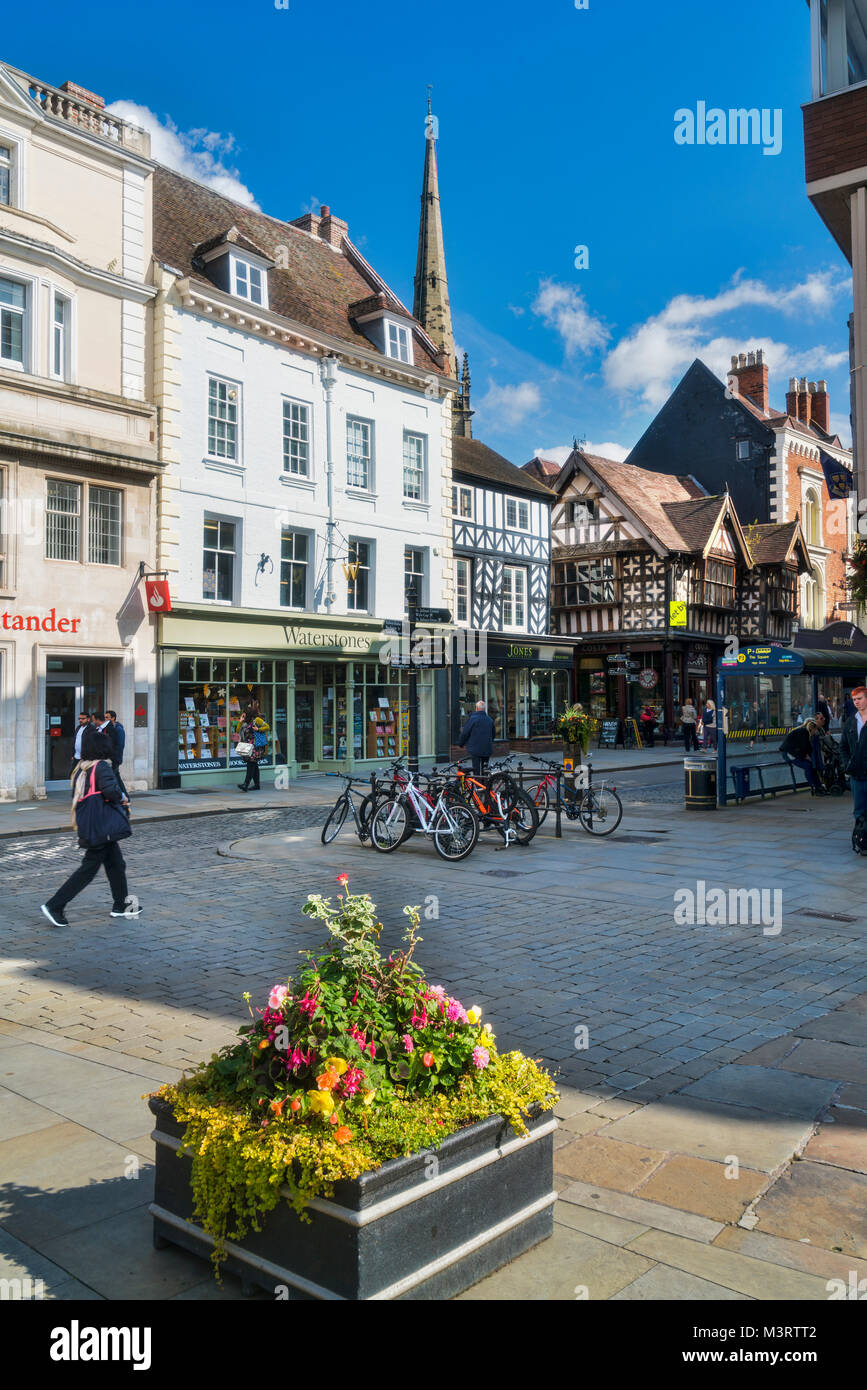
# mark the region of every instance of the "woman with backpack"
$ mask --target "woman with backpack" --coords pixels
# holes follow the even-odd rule
[[[238,785],[239,789],[245,792],[251,789],[260,790],[259,760],[267,754],[269,727],[265,720],[260,715],[258,702],[253,701],[246,707],[240,728],[240,738],[236,750],[244,760],[246,770],[244,783]]]
[[[69,925],[65,912],[66,905],[88,885],[103,866],[112,891],[111,917],[135,918],[141,914],[141,904],[128,893],[125,863],[118,842],[132,834],[126,809],[129,804],[120,787],[111,766],[113,745],[107,736],[91,726],[85,730],[82,740],[81,759],[71,778],[73,793],[71,820],[78,833],[79,846],[86,851],[80,866],[41,908],[43,915],[56,927]]]

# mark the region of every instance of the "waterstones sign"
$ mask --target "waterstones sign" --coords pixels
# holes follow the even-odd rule
[[[341,630],[308,628],[288,625],[285,629],[288,647],[304,649],[335,649],[363,653],[369,653],[374,636],[364,633],[348,632]]]

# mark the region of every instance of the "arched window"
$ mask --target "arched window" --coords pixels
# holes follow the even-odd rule
[[[815,489],[811,487],[806,492],[804,503],[804,530],[808,545],[821,545],[821,517],[819,497]]]
[[[819,569],[815,566],[812,573],[805,578],[802,612],[802,626],[815,629],[824,627],[825,614],[825,596],[823,579]]]

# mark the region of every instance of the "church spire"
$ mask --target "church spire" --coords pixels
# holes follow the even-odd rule
[[[428,92],[428,110],[425,124],[426,142],[416,273],[414,283],[414,299],[413,314],[451,365],[454,356],[454,341],[448,291],[440,206],[436,150],[437,118],[431,114],[430,86]]]

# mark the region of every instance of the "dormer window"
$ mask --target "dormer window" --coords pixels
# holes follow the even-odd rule
[[[388,356],[408,364],[410,360],[409,347],[409,334],[407,328],[391,322],[387,322],[387,346]]]
[[[261,268],[251,262],[232,255],[232,274],[233,292],[236,296],[246,299],[252,303],[267,308],[266,301],[265,277]]]

